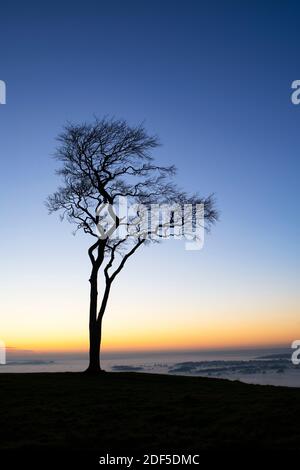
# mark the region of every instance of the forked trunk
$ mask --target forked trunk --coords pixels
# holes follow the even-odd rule
[[[86,372],[94,373],[105,372],[101,369],[100,358],[100,353],[102,329],[102,319],[106,308],[111,286],[111,280],[107,274],[107,270],[105,271],[106,283],[103,297],[100,308],[98,313],[98,273],[104,258],[105,242],[97,242],[97,244],[93,245],[89,251],[93,266],[90,279],[90,301],[89,324],[89,340],[90,344],[89,355],[89,366]],[[98,256],[96,260],[93,256],[92,252],[98,243]]]

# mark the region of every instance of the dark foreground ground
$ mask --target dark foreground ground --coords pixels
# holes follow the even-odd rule
[[[0,449],[47,449],[117,451],[122,450],[140,452],[176,450],[199,451],[212,449],[237,450],[269,449],[300,450],[300,389],[267,386],[249,385],[224,380],[128,373],[107,373],[97,377],[90,377],[83,374],[0,374]]]

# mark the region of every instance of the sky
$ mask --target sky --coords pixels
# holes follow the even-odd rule
[[[114,286],[104,321],[104,351],[153,350],[242,347],[289,345],[300,336],[299,297],[299,143],[300,107],[291,103],[291,82],[300,78],[299,50],[299,4],[291,1],[135,1],[88,1],[82,2],[14,2],[1,5],[0,57],[0,79],[7,83],[7,103],[0,106],[1,200],[0,338],[8,347],[38,351],[85,351],[88,345],[89,260],[87,256],[88,236],[72,235],[72,226],[48,214],[43,202],[59,183],[53,158],[57,135],[66,121],[81,122],[106,115],[124,118],[131,124],[143,122],[150,133],[158,134],[163,145],[153,155],[160,164],[176,164],[178,184],[190,192],[197,191],[204,196],[215,193],[221,219],[206,238],[202,251],[186,251],[182,241],[166,241],[159,245],[143,248],[130,260]]]

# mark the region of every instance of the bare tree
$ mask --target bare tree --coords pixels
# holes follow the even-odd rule
[[[96,119],[93,123],[78,125],[68,124],[58,138],[59,143],[55,156],[61,165],[57,172],[63,178],[63,185],[47,199],[47,206],[50,213],[60,211],[62,217],[76,225],[76,230],[81,230],[94,239],[88,251],[91,264],[90,284],[89,337],[90,343],[88,372],[95,373],[100,372],[100,350],[102,330],[102,321],[106,308],[112,284],[125,265],[128,259],[143,245],[166,237],[164,230],[164,223],[158,221],[155,226],[147,224],[147,211],[154,205],[169,204],[182,208],[184,204],[189,204],[194,208],[196,204],[203,204],[203,214],[207,229],[216,219],[217,215],[212,197],[201,198],[196,195],[189,196],[178,188],[172,181],[176,169],[172,166],[168,167],[156,166],[150,152],[160,144],[156,136],[149,136],[143,126],[131,127],[123,120],[105,118],[100,120]],[[127,198],[134,209],[132,214],[125,221],[113,207],[119,197]],[[172,209],[168,222],[168,236],[175,233],[174,228],[185,222],[187,218],[193,217],[193,211],[186,217],[182,211],[178,217]],[[103,292],[99,300],[98,285],[100,272],[103,273]]]

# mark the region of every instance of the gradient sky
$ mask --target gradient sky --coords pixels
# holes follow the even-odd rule
[[[178,181],[185,189],[207,195],[215,191],[221,215],[220,221],[206,238],[204,249],[198,252],[185,252],[183,242],[170,241],[141,250],[129,263],[114,286],[104,322],[104,346],[106,350],[138,349],[199,348],[289,344],[300,335],[299,298],[299,151],[300,107],[291,104],[291,81],[300,78],[299,46],[300,40],[299,20],[300,10],[298,2],[220,1],[88,1],[82,2],[15,2],[1,6],[0,42],[1,46],[0,79],[7,83],[7,104],[0,107],[1,201],[0,338],[12,347],[39,350],[82,350],[87,347],[89,262],[86,251],[90,239],[80,236],[72,237],[72,227],[47,214],[43,201],[58,185],[51,156],[55,147],[55,138],[65,121],[81,121],[108,114],[127,119],[132,125],[144,121],[148,130],[159,135],[164,146],[154,153],[162,164],[175,163],[178,168]]]

